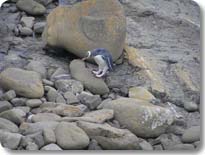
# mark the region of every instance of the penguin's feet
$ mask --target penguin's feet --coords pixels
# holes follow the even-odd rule
[[[96,75],[102,74],[101,73],[102,71],[101,70],[95,71],[93,70],[92,72]]]

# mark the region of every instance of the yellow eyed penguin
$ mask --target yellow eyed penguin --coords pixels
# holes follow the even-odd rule
[[[94,58],[94,59],[98,66],[98,71],[93,71],[93,72],[96,76],[97,77],[99,78],[104,76],[108,70],[112,71],[113,69],[113,60],[111,55],[110,52],[103,48],[98,48],[91,51],[88,51],[88,56],[82,59],[83,61],[89,58]]]

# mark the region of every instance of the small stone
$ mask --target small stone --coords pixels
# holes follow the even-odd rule
[[[31,140],[32,138],[35,143],[36,144],[37,144],[39,148],[40,148],[45,145],[45,143],[42,133],[42,131],[38,131],[40,132],[37,132],[33,134],[27,135],[29,138],[30,136]]]
[[[0,113],[2,113],[4,111],[8,110],[12,108],[12,105],[7,101],[0,101]]]
[[[98,142],[94,139],[92,139],[89,144],[88,149],[89,150],[102,150],[102,149],[98,144]]]
[[[41,148],[41,150],[46,151],[58,151],[62,150],[58,145],[54,144],[49,144]]]
[[[198,105],[196,103],[192,102],[185,102],[184,105],[184,109],[188,111],[189,112],[194,112],[198,110]]]
[[[46,96],[47,96],[47,100],[50,102],[56,102],[56,99],[58,95],[57,89],[56,91],[54,88],[50,87],[50,90],[49,88],[48,92]]]
[[[182,136],[182,142],[187,143],[192,143],[198,141],[200,141],[201,133],[200,126],[194,126],[190,128],[186,130],[185,130],[184,134]]]
[[[32,108],[34,108],[39,107],[42,103],[43,102],[39,99],[30,99],[26,101],[26,105]]]
[[[16,107],[21,106],[25,106],[26,104],[27,99],[25,98],[15,98],[11,100],[12,105],[14,105]]]
[[[46,24],[45,22],[39,22],[34,24],[34,28],[33,28],[35,33],[39,34],[43,33],[44,28]]]
[[[58,92],[56,99],[57,104],[58,103],[62,103],[66,104],[66,101],[63,96],[59,93]]]
[[[4,130],[15,133],[16,132],[20,131],[19,130],[17,126],[18,125],[16,125],[12,122],[6,119],[2,118],[0,118],[0,129],[3,130]]]
[[[47,80],[48,79],[43,79],[42,81],[44,85],[46,85],[52,87],[54,86],[54,82]]]
[[[80,93],[82,94],[78,95],[78,98],[82,104],[85,104],[89,109],[93,110],[97,108],[101,103],[102,101],[99,95],[89,95],[84,93]]]
[[[0,130],[0,141],[3,147],[13,150],[17,149],[19,144],[20,144],[20,142],[22,137],[23,136],[17,133],[11,133],[6,131]]]
[[[153,150],[153,148],[151,144],[144,140],[141,140],[143,141],[139,143],[140,149],[144,150],[149,151]]]
[[[19,109],[23,111],[25,113],[26,113],[30,112],[31,108],[27,106],[17,106],[19,107],[15,107],[15,109]]]
[[[79,101],[77,97],[71,92],[67,91],[69,92],[64,93],[63,95],[66,100],[67,104],[75,104],[79,103]]]
[[[20,29],[19,27],[20,34],[23,36],[31,36],[33,33],[32,29],[31,29],[27,27],[21,27]]]
[[[51,75],[50,79],[51,81],[55,81],[56,79],[55,78],[60,75],[67,74],[67,73],[63,68],[60,68],[56,69],[56,71]]]
[[[56,121],[60,120],[61,117],[55,114],[51,113],[39,113],[37,114],[32,116],[32,122],[36,123],[37,122],[52,121]]]
[[[27,27],[32,29],[32,26],[33,28],[35,18],[33,17],[22,17],[21,19],[21,23],[23,27]]]
[[[85,132],[80,128],[72,123],[62,122],[56,127],[55,132],[56,136],[57,144],[64,149],[82,149],[86,148],[89,144],[89,138]]]
[[[30,61],[30,63],[25,67],[27,70],[34,71],[40,74],[42,78],[46,78],[47,76],[47,71],[45,67],[42,63],[38,61],[32,61],[34,60]]]
[[[22,110],[18,109],[11,109],[6,111],[5,111],[1,113],[0,112],[0,117],[3,118],[7,119],[14,123],[18,125],[22,123],[23,121],[23,117],[26,115]]]
[[[16,94],[14,90],[11,90],[3,94],[3,96],[1,98],[4,100],[9,101],[16,97]]]
[[[39,150],[39,149],[38,145],[33,142],[32,142],[28,143],[28,145],[26,146],[26,150],[30,151],[34,151]]]
[[[163,149],[162,145],[157,145],[153,146],[154,148],[154,150],[163,150]]]
[[[43,135],[46,146],[47,144],[56,143],[56,139],[54,131],[51,129],[47,129],[47,128],[43,130]]]

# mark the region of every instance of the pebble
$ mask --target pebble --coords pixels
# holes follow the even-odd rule
[[[14,90],[9,90],[11,91],[7,91],[6,94],[5,92],[1,98],[4,100],[9,101],[16,97],[16,94]]]
[[[58,151],[62,150],[58,145],[54,144],[49,144],[41,148],[42,151]]]
[[[79,103],[79,101],[77,97],[71,92],[67,91],[69,92],[65,92],[63,95],[66,100],[66,103],[69,104],[75,104]]]
[[[15,98],[11,100],[12,105],[16,107],[21,106],[25,106],[26,104],[27,99],[25,98]]]
[[[12,105],[7,101],[0,101],[0,113],[4,111],[8,110],[12,108]]]
[[[48,128],[45,128],[43,131],[43,135],[46,146],[47,144],[56,143],[56,139],[55,134],[53,130]]]
[[[43,102],[39,99],[30,99],[26,101],[26,105],[32,108],[34,108],[39,107],[42,103]]]
[[[192,143],[198,141],[200,141],[201,133],[200,126],[194,126],[190,128],[186,130],[185,130],[184,134],[182,136],[182,142],[187,143]]]

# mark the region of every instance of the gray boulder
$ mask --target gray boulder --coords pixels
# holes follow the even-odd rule
[[[66,149],[83,149],[88,146],[89,142],[89,138],[85,132],[80,128],[78,127],[74,124],[70,123],[62,122],[57,127],[55,131],[57,143],[61,148]]]
[[[82,82],[85,88],[87,89],[94,94],[98,94],[101,95],[105,94],[109,92],[109,89],[105,82],[101,79],[99,79],[93,76],[93,74],[85,67],[85,63],[83,61],[79,60],[73,60],[70,64],[70,68],[71,76],[75,79]]]
[[[2,118],[0,118],[0,130],[4,130],[15,133],[19,131],[19,128],[16,126],[18,125],[16,125],[12,122],[6,119]]]
[[[128,130],[124,129],[118,129],[111,126],[107,124],[97,124],[85,122],[79,121],[81,122],[77,122],[77,125],[81,128],[87,133],[89,137],[96,140],[100,145],[103,149],[110,150],[134,150],[139,149],[139,139],[132,133]]]
[[[44,94],[44,90],[41,78],[39,74],[35,72],[31,71],[28,71],[17,68],[9,68],[0,73],[0,86],[7,90],[15,90],[16,94],[22,96],[30,98],[41,98]]]
[[[6,131],[0,130],[0,141],[3,147],[13,150],[17,149],[20,143],[22,137],[23,136],[17,133],[11,133]]]
[[[182,136],[182,142],[187,143],[192,143],[198,141],[200,141],[201,133],[201,131],[200,126],[194,126],[190,128],[186,130],[185,130],[184,134]]]
[[[172,112],[168,109],[158,106],[156,106],[146,102],[134,99],[128,98],[119,98],[119,99],[108,102],[102,106],[106,109],[113,109],[114,111],[114,116],[117,121],[135,134],[140,137],[150,138],[151,137],[156,137],[164,133],[165,133],[166,129],[173,123],[175,117],[174,116]]]

